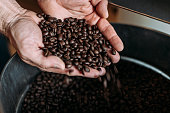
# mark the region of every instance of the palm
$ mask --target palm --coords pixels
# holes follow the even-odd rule
[[[12,23],[10,27],[10,40],[17,51],[21,59],[27,63],[34,66],[38,67],[43,70],[53,72],[61,73],[65,74],[68,72],[65,70],[58,69],[55,67],[65,68],[65,66],[62,60],[57,57],[54,56],[44,57],[40,48],[44,46],[42,42],[42,34],[40,29],[37,24],[40,20],[39,18],[36,18],[35,14],[32,12],[27,12],[26,15],[28,15],[28,16],[22,16]],[[32,16],[29,17],[29,15],[32,15]]]

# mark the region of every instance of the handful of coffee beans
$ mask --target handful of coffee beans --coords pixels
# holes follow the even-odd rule
[[[44,56],[54,55],[60,58],[65,62],[66,66],[66,68],[70,68],[74,65],[80,72],[90,72],[90,71],[89,67],[96,69],[100,71],[102,69],[99,67],[105,67],[110,65],[111,61],[107,53],[107,52],[110,48],[112,54],[115,56],[116,52],[112,47],[109,41],[104,38],[104,37],[98,28],[97,25],[92,25],[92,26],[88,24],[87,23],[85,19],[80,19],[69,17],[71,18],[65,18],[63,21],[54,17],[52,17],[43,13],[41,14],[37,14],[38,17],[43,19],[39,24],[39,26],[42,31],[43,38],[44,48],[42,48],[44,52]]]

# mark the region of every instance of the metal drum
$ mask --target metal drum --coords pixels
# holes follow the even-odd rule
[[[167,75],[170,75],[170,36],[154,31],[143,28],[128,25],[120,24],[112,24],[120,37],[123,40],[125,47],[124,51],[120,53],[122,57],[121,56],[121,60],[123,60],[141,65],[152,70],[170,80],[170,77]],[[17,54],[16,54],[9,60],[4,69],[0,77],[0,113],[15,113],[18,109],[18,103],[20,103],[21,99],[24,95],[24,91],[26,90],[28,85],[35,77],[40,71],[38,68],[29,65],[25,63],[21,60]]]

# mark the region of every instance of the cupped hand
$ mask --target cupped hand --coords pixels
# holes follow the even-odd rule
[[[123,49],[123,44],[121,40],[117,34],[112,26],[106,19],[108,16],[108,12],[107,8],[108,2],[107,0],[38,0],[39,5],[40,7],[45,13],[50,15],[51,16],[62,19],[66,18],[71,17],[82,19],[82,18],[86,19],[88,23],[92,25],[97,24],[98,27],[102,33],[110,42],[115,50],[118,51],[122,51]],[[105,69],[104,68],[100,68],[102,69],[100,72],[96,70],[91,68],[90,73],[85,73],[85,76],[88,77],[96,77],[105,73]],[[108,52],[110,57],[111,57],[113,63],[117,63],[119,61],[120,57],[118,53],[119,52],[116,52],[116,55],[113,55]],[[73,67],[72,68],[74,71],[69,75],[82,75],[80,72]]]
[[[37,18],[35,13],[33,12],[27,11],[25,14],[18,16],[9,24],[9,33],[7,34],[11,34],[7,37],[9,37],[11,43],[12,43],[20,57],[23,61],[29,64],[37,67],[44,71],[53,72],[57,73],[68,74],[69,72],[69,70],[65,69],[65,65],[63,61],[59,58],[55,56],[44,57],[43,52],[40,48],[41,48],[44,46],[42,42],[42,33],[38,25],[37,25],[40,20],[41,19]]]

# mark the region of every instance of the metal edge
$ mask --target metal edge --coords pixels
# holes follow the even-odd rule
[[[127,61],[134,63],[149,69],[161,75],[167,79],[170,80],[170,75],[168,75],[159,69],[149,64],[139,60],[135,59],[136,58],[132,58],[125,56],[121,56],[121,59]]]
[[[17,55],[17,53],[13,54],[15,55],[11,55],[13,56],[8,60],[3,69],[1,73],[0,74],[0,84],[1,82],[1,81],[7,68],[8,68],[8,66],[11,62]]]
[[[129,8],[127,8],[123,6],[121,6],[117,4],[109,2],[109,4],[113,5],[114,6],[122,9],[127,10],[131,12],[139,14],[153,19],[160,21],[165,23],[170,24],[170,22],[167,21],[153,16],[147,14],[137,11],[133,10]]]
[[[121,23],[119,23],[115,22],[117,23],[111,22],[110,21],[111,26],[112,24],[114,28],[114,24],[117,25],[125,25],[129,26],[136,27],[143,29],[150,30],[154,32],[156,32],[167,36],[170,37],[170,34],[168,34],[164,32],[162,32],[158,30],[148,27],[146,27],[138,25],[127,24]]]

